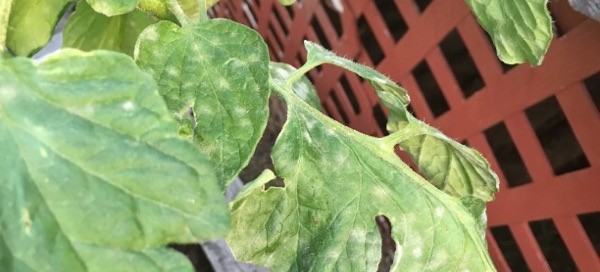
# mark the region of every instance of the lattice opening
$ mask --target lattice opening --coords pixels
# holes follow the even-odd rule
[[[414,1],[418,8],[421,13],[425,11],[428,6],[429,6],[432,1],[433,0],[416,0]]]
[[[272,36],[274,39],[276,43],[279,47],[280,50],[283,50],[283,43],[279,36],[278,37],[277,33],[274,28],[272,24],[269,24],[269,29],[271,32]]]
[[[578,216],[579,219],[587,235],[595,249],[596,253],[600,256],[600,212],[594,212],[592,213],[582,214]]]
[[[347,124],[349,123],[349,119],[348,116],[342,107],[342,106],[337,96],[334,91],[331,91],[330,93],[330,97],[336,108],[339,113],[342,120],[337,120],[343,122],[343,124]]]
[[[592,99],[599,112],[600,110],[600,72],[597,73],[589,77],[584,80],[584,84]]]
[[[435,117],[439,116],[449,110],[449,106],[426,61],[422,60],[413,70],[412,73],[420,88],[431,111]]]
[[[393,0],[378,0],[374,1],[387,27],[387,29],[393,38],[395,42],[398,42],[407,31],[408,27],[397,7]]]
[[[295,15],[294,7],[296,4],[296,3],[292,5],[286,5],[284,6],[287,12],[290,17],[291,18],[293,19]]]
[[[383,50],[377,41],[368,23],[362,14],[357,21],[357,29],[359,36],[361,42],[370,59],[374,65],[378,64],[383,60],[384,56]]]
[[[272,11],[277,21],[284,33],[286,37],[289,35],[289,31],[287,26],[279,13],[276,8],[276,6],[273,6]]]
[[[440,44],[440,48],[446,59],[452,71],[460,86],[464,96],[467,98],[484,87],[484,82],[473,60],[458,31],[455,29],[444,38]]]
[[[278,54],[279,53],[274,51],[276,50],[271,41],[271,39],[265,39],[265,43],[266,43],[269,50],[269,53],[271,57],[273,60],[277,60],[279,59]]]
[[[529,173],[504,123],[501,122],[487,129],[484,133],[498,163],[505,177],[509,187],[514,187],[523,185],[531,182],[531,178]]]
[[[556,98],[552,96],[525,110],[526,114],[536,134],[553,169],[554,175],[559,175],[589,167],[590,165],[569,124]]]
[[[341,37],[343,33],[343,28],[340,16],[338,12],[329,5],[325,4],[323,6],[329,20],[334,29],[335,30],[338,37]]]
[[[320,44],[324,47],[330,50],[332,49],[332,48],[323,30],[323,29],[316,16],[313,16],[311,20],[311,24],[312,28],[317,36],[317,38]]]
[[[352,87],[351,86],[346,76],[342,75],[340,78],[339,82],[349,101],[355,113],[358,114],[360,113],[360,106],[357,98]]]
[[[520,249],[517,244],[515,239],[512,234],[508,226],[499,226],[490,228],[492,234],[494,239],[498,245],[506,261],[513,272],[523,272],[530,271]]]
[[[389,134],[389,133],[386,128],[387,123],[387,119],[386,115],[381,106],[381,105],[378,104],[373,107],[372,112],[373,110],[373,115],[380,130],[384,136]]]
[[[555,225],[551,219],[536,221],[528,223],[552,271],[577,271],[577,268],[570,254]]]

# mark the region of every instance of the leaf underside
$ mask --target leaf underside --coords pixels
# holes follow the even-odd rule
[[[270,92],[268,84],[269,72],[268,51],[264,42],[258,33],[251,29],[231,21],[220,19],[215,19],[202,23],[181,28],[173,23],[164,21],[150,26],[141,34],[136,48],[135,57],[139,66],[153,76],[158,83],[160,92],[166,102],[169,109],[180,122],[182,134],[191,137],[198,147],[207,154],[214,166],[223,190],[239,173],[245,167],[252,156],[265,128],[268,117],[268,99]],[[193,119],[189,114],[190,107],[193,112]]]
[[[547,0],[466,0],[479,22],[491,37],[496,49],[499,58],[504,62],[508,64],[516,64],[528,62],[533,66],[540,65],[552,39],[552,21],[547,6]]]
[[[86,0],[89,4],[96,12],[101,13],[107,16],[114,16],[124,14],[133,11],[140,2],[142,0]]]
[[[372,83],[383,102],[396,115],[389,118],[397,125],[407,125],[405,134],[387,138],[374,138],[354,131],[326,117],[299,98],[292,86],[277,80],[270,80],[273,90],[286,101],[288,109],[288,118],[273,150],[272,156],[277,175],[284,179],[285,187],[271,187],[265,191],[264,184],[269,180],[263,176],[247,186],[232,205],[233,225],[227,239],[238,259],[267,267],[275,271],[376,271],[381,257],[381,240],[375,217],[385,215],[391,223],[391,234],[397,246],[392,271],[434,271],[438,270],[461,271],[495,271],[487,252],[482,229],[485,225],[483,207],[484,201],[471,191],[457,194],[442,191],[413,171],[394,154],[394,145],[401,140],[425,133],[431,129],[422,123],[411,123],[405,108],[409,100],[404,90],[382,75],[371,69],[340,58],[314,44],[306,42],[308,56],[307,65],[330,63],[354,71]],[[487,187],[473,182],[474,187]],[[483,188],[476,191],[496,190]]]
[[[151,78],[140,70],[131,59],[121,54],[105,51],[89,53],[68,49],[57,53],[38,64],[24,57],[0,61],[0,198],[0,270],[5,271],[157,271],[174,270],[194,271],[184,256],[162,247],[169,243],[191,243],[219,237],[227,231],[229,222],[227,207],[209,163],[190,143],[177,135],[177,122],[172,119]]]
[[[109,17],[95,11],[84,0],[77,3],[76,11],[69,18],[64,30],[63,47],[75,48],[86,51],[101,49],[116,51],[132,55],[139,34],[148,26],[156,22],[153,17],[139,10],[135,10],[126,14]]]

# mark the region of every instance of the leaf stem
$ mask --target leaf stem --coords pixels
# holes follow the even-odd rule
[[[289,76],[285,83],[285,89],[289,89],[290,90],[292,89],[292,85],[297,81],[309,71],[314,68],[324,63],[321,61],[313,61],[309,60]]]
[[[181,25],[184,26],[189,25],[189,21],[187,17],[183,11],[178,1],[176,0],[169,0],[168,3],[169,10],[174,14]]]
[[[9,20],[11,8],[12,0],[0,0],[1,1],[0,8],[0,53],[4,52],[5,48],[5,43],[9,25]]]
[[[208,21],[207,9],[207,5],[206,0],[198,0],[199,16],[199,21],[202,22]]]

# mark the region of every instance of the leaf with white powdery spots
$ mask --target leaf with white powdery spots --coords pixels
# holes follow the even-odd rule
[[[277,175],[284,179],[285,187],[271,187],[265,190],[264,185],[273,175],[268,172],[246,186],[232,205],[232,230],[226,238],[238,259],[267,267],[274,271],[376,271],[381,257],[381,238],[375,219],[379,215],[387,216],[391,224],[391,234],[396,244],[396,252],[391,271],[433,271],[447,269],[453,271],[495,271],[488,254],[481,228],[484,218],[472,216],[482,212],[481,200],[468,196],[459,199],[439,190],[401,161],[395,153],[389,138],[375,138],[354,131],[325,116],[299,99],[292,89],[293,84],[271,79],[272,89],[285,100],[288,108],[288,118],[273,150],[272,156]],[[399,86],[370,68],[349,62],[330,53],[323,55],[320,47],[307,42],[309,67],[324,63],[332,63],[349,69],[368,79],[375,87],[386,105],[407,105],[408,97]],[[402,108],[389,109],[404,114],[395,118],[408,118]]]
[[[151,26],[142,32],[136,46],[135,57],[139,66],[153,76],[158,83],[160,92],[164,98],[170,111],[175,115],[182,125],[181,133],[192,137],[197,146],[208,155],[215,168],[223,190],[249,162],[265,128],[268,117],[268,99],[270,92],[268,84],[269,72],[269,60],[267,47],[258,33],[247,27],[231,21],[222,19],[214,19],[195,25],[180,27],[173,23],[164,21]],[[189,113],[190,107],[193,111],[193,118]]]
[[[63,46],[88,51],[98,49],[103,49],[121,52],[132,55],[139,34],[148,26],[156,22],[155,18],[139,10],[135,10],[126,14],[108,17],[95,11],[84,1],[80,1],[77,5],[76,11],[70,16],[64,30]]]
[[[162,271],[170,267],[192,272],[192,267],[183,256],[162,246],[172,243],[191,243],[219,237],[227,232],[229,225],[227,205],[219,189],[209,162],[188,142],[177,135],[178,125],[168,111],[152,78],[140,70],[131,59],[122,54],[105,51],[89,53],[68,49],[56,53],[37,64],[26,58],[0,60],[0,193],[0,271],[105,271],[109,262],[111,271],[138,269],[142,271]]]
[[[491,201],[498,190],[499,179],[491,169],[489,164],[480,153],[453,140],[434,128],[417,119],[408,112],[406,108],[410,100],[405,90],[389,79],[378,72],[370,68],[340,57],[318,45],[310,42],[306,42],[308,64],[316,65],[327,63],[351,70],[369,81],[373,86],[382,103],[389,110],[387,129],[391,134],[385,138],[389,145],[398,144],[401,149],[409,153],[421,171],[432,184],[451,195],[459,197],[468,196],[473,196],[486,202]]]
[[[304,76],[294,83],[292,87],[292,91],[302,100],[317,110],[321,110],[321,103],[317,91],[313,85],[307,77]],[[271,80],[278,82],[275,84],[284,85],[286,81],[291,75],[297,71],[297,69],[290,65],[285,63],[275,62],[270,62],[270,70]]]
[[[491,37],[496,49],[499,58],[504,62],[508,64],[516,64],[528,62],[533,66],[540,65],[552,39],[552,21],[547,6],[548,0],[466,0],[479,22]]]

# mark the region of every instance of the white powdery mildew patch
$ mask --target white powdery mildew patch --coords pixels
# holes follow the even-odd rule
[[[301,134],[303,134],[303,136],[308,143],[310,144],[312,143],[312,139],[310,135],[307,131],[305,131]]]
[[[166,68],[166,71],[167,75],[171,76],[172,77],[177,77],[179,76],[179,72],[177,68],[172,66],[170,66]]]
[[[39,151],[40,151],[40,155],[42,158],[46,158],[48,157],[48,153],[47,153],[46,149],[41,147]]]
[[[144,33],[144,39],[150,41],[154,42],[158,40],[158,37],[159,35],[157,30],[156,27],[149,27]]]
[[[230,87],[230,85],[228,81],[224,78],[220,78],[218,81],[218,86],[223,89],[229,89]]]
[[[129,111],[133,111],[136,107],[135,103],[134,103],[131,101],[127,101],[123,103],[122,102],[121,107],[122,109],[129,112]]]
[[[295,93],[296,93],[298,97],[299,97],[303,100],[305,100],[308,98],[309,90],[308,86],[306,84],[302,83],[296,85]]]
[[[423,251],[421,246],[419,246],[415,247],[412,251],[412,255],[416,258],[420,258],[423,254]]]
[[[435,209],[435,213],[436,217],[440,218],[444,215],[445,211],[443,207],[436,207]]]
[[[7,86],[0,88],[0,100],[6,102],[7,102],[13,99],[17,94],[16,90],[13,87]]]
[[[358,228],[356,228],[351,231],[350,236],[353,241],[360,244],[364,244],[366,241],[366,236],[367,232],[365,230]]]

